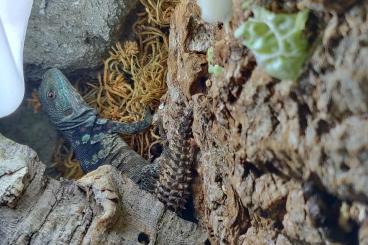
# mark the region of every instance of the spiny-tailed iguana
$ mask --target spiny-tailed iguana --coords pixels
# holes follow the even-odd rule
[[[45,73],[39,89],[39,95],[42,107],[50,120],[70,143],[84,171],[89,172],[104,164],[111,164],[127,175],[144,189],[151,192],[155,191],[156,195],[166,206],[175,211],[182,209],[189,194],[189,186],[191,181],[192,155],[190,142],[192,114],[191,110],[184,110],[179,120],[179,127],[173,135],[173,140],[167,146],[162,156],[152,165],[128,147],[118,134],[133,134],[141,132],[150,126],[152,119],[151,113],[146,113],[144,120],[139,122],[127,124],[101,118],[97,115],[97,111],[88,105],[59,69],[53,68]]]
[[[147,112],[143,121],[132,123],[123,123],[101,118],[97,115],[97,111],[88,105],[59,69],[54,68],[47,71],[44,75],[39,90],[39,96],[43,111],[47,114],[50,120],[63,135],[66,140],[70,143],[79,161],[84,172],[89,172],[104,164],[110,164],[116,167],[137,183],[144,189],[151,192],[154,190],[158,175],[158,168],[157,164],[151,164],[130,148],[121,138],[118,133],[133,134],[138,133],[146,129],[150,126],[152,119],[152,115]]]

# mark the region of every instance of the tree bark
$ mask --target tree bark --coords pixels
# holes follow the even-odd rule
[[[200,10],[195,0],[182,0],[173,15],[170,32],[169,67],[167,83],[168,93],[162,113],[167,132],[173,131],[178,127],[177,118],[180,111],[180,101],[186,101],[186,107],[192,107],[194,116],[192,129],[194,141],[197,146],[196,164],[197,176],[193,188],[196,211],[200,221],[208,230],[212,244],[330,244],[368,244],[366,239],[368,192],[368,106],[367,87],[368,69],[367,27],[368,1],[332,1],[328,0],[304,1],[233,0],[234,14],[227,29],[220,25],[210,25],[201,19]],[[245,1],[250,6],[257,4],[276,12],[297,12],[303,9],[310,9],[307,34],[312,45],[309,58],[299,79],[295,81],[279,80],[271,77],[258,65],[252,52],[233,36],[235,29],[252,16],[252,8],[243,9]],[[223,73],[216,75],[208,73],[207,51],[211,46],[214,51],[213,64],[223,67]]]

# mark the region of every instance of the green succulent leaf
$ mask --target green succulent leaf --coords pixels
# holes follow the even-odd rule
[[[214,72],[214,66],[213,65],[209,65],[208,68],[208,72],[209,74],[213,74]]]
[[[208,71],[208,73],[213,74],[216,76],[219,76],[224,70],[225,69],[221,66],[216,64],[214,66],[213,62],[214,56],[214,51],[213,47],[209,47],[211,48],[208,48],[207,53]]]
[[[209,47],[211,48],[208,48],[207,53],[207,62],[210,64],[214,63],[213,62],[214,55],[214,51],[213,47]]]
[[[221,66],[216,64],[215,66],[214,64],[213,73],[215,76],[219,76],[222,72],[223,74],[224,68]]]
[[[253,8],[254,17],[243,23],[235,32],[235,37],[243,39],[243,44],[254,52],[257,62],[269,75],[282,80],[296,80],[300,74],[303,65],[308,55],[309,45],[303,32],[310,12],[306,9],[295,14],[277,14],[269,11],[261,7],[257,6]]]

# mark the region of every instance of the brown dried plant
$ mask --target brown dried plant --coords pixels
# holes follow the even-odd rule
[[[139,0],[145,8],[145,12],[138,14],[138,18],[133,27],[133,31],[138,41],[127,41],[122,44],[118,42],[111,50],[108,57],[104,62],[103,74],[98,77],[98,84],[94,84],[88,83],[89,89],[84,93],[84,97],[87,103],[96,108],[102,117],[124,122],[134,122],[142,119],[145,111],[149,106],[153,111],[158,107],[160,99],[167,91],[166,82],[168,50],[169,46],[168,41],[168,34],[167,30],[170,22],[170,17],[176,5],[180,1],[158,0]],[[144,133],[136,135],[122,135],[123,139],[135,150],[144,157],[149,157],[149,151],[151,146],[158,143],[160,137],[155,134],[155,129],[152,127]],[[65,150],[65,146],[58,148],[54,158],[65,166],[66,170],[63,177],[74,178],[80,177],[81,170],[78,162],[73,159],[73,152]]]
[[[141,4],[145,6],[146,12],[148,15],[148,23],[153,23],[160,27],[165,27],[169,26],[171,16],[174,10],[176,5],[181,1],[179,0],[140,0]]]

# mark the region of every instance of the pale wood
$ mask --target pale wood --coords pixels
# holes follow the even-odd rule
[[[45,166],[39,161],[36,153],[27,146],[20,145],[0,135],[0,244],[138,244],[138,236],[144,245],[149,237],[149,244],[203,244],[206,239],[206,234],[195,224],[181,219],[174,213],[165,209],[163,205],[152,195],[140,189],[129,179],[118,172],[114,167],[106,165],[75,182],[66,180],[55,180],[45,176]]]

